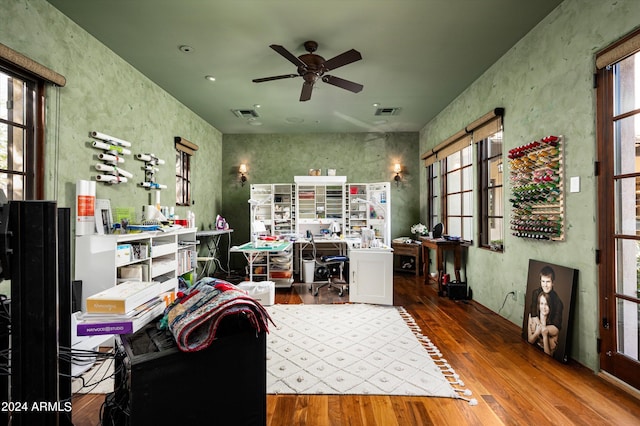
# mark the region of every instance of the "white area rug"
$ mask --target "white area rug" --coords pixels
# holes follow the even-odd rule
[[[270,328],[267,338],[267,393],[272,394],[338,394],[428,396],[460,398],[471,393],[462,389],[464,385],[434,345],[420,331],[412,317],[402,308],[362,304],[334,304],[330,305],[276,305],[266,307],[276,326]],[[472,403],[476,400],[466,400]]]

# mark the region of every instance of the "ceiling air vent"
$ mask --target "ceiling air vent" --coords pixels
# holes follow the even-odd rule
[[[232,109],[232,112],[239,118],[243,118],[247,119],[252,118],[258,118],[259,116],[257,112],[255,110],[251,109]]]
[[[377,108],[375,114],[373,115],[380,116],[392,116],[399,115],[401,108],[397,107],[380,107],[382,108]]]

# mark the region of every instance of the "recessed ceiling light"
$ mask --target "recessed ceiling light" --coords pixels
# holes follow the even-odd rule
[[[380,103],[376,103],[378,102],[374,103],[373,102],[372,106],[376,107],[380,106]]]
[[[255,120],[250,120],[247,122],[251,125],[256,126],[261,126],[262,124],[263,123]]]
[[[193,48],[191,46],[185,45],[181,45],[180,47],[179,45],[179,50],[184,53],[189,53],[193,51]]]
[[[289,117],[285,118],[285,121],[292,124],[298,124],[304,122],[304,119],[299,117]]]
[[[206,77],[205,75],[205,79],[209,81],[213,82],[217,79],[215,77],[211,75],[207,75]]]
[[[253,104],[254,108],[259,108],[262,106],[259,104],[254,104],[254,106]]]

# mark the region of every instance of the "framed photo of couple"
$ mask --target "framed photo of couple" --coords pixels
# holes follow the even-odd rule
[[[529,260],[525,306],[522,333],[523,338],[560,362],[567,362],[571,335],[573,301],[578,278],[578,270],[537,260]]]

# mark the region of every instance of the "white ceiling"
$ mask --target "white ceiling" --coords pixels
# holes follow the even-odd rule
[[[558,5],[560,0],[180,0],[47,0],[54,6],[157,84],[223,133],[396,132],[417,132]],[[305,52],[302,44],[309,39],[319,43],[317,54],[328,59],[353,48],[362,54],[363,60],[332,70],[329,74],[365,85],[357,94],[318,81],[309,102],[298,101],[303,81],[300,77],[253,84],[252,79],[296,72],[295,66],[268,46],[272,44],[282,45],[297,57]],[[400,108],[399,114],[392,116],[376,116],[374,102],[385,108]],[[257,119],[237,118],[232,109],[257,110]],[[191,46],[192,52],[184,53],[178,48],[182,45]],[[205,75],[215,76],[216,82],[206,81]]]

